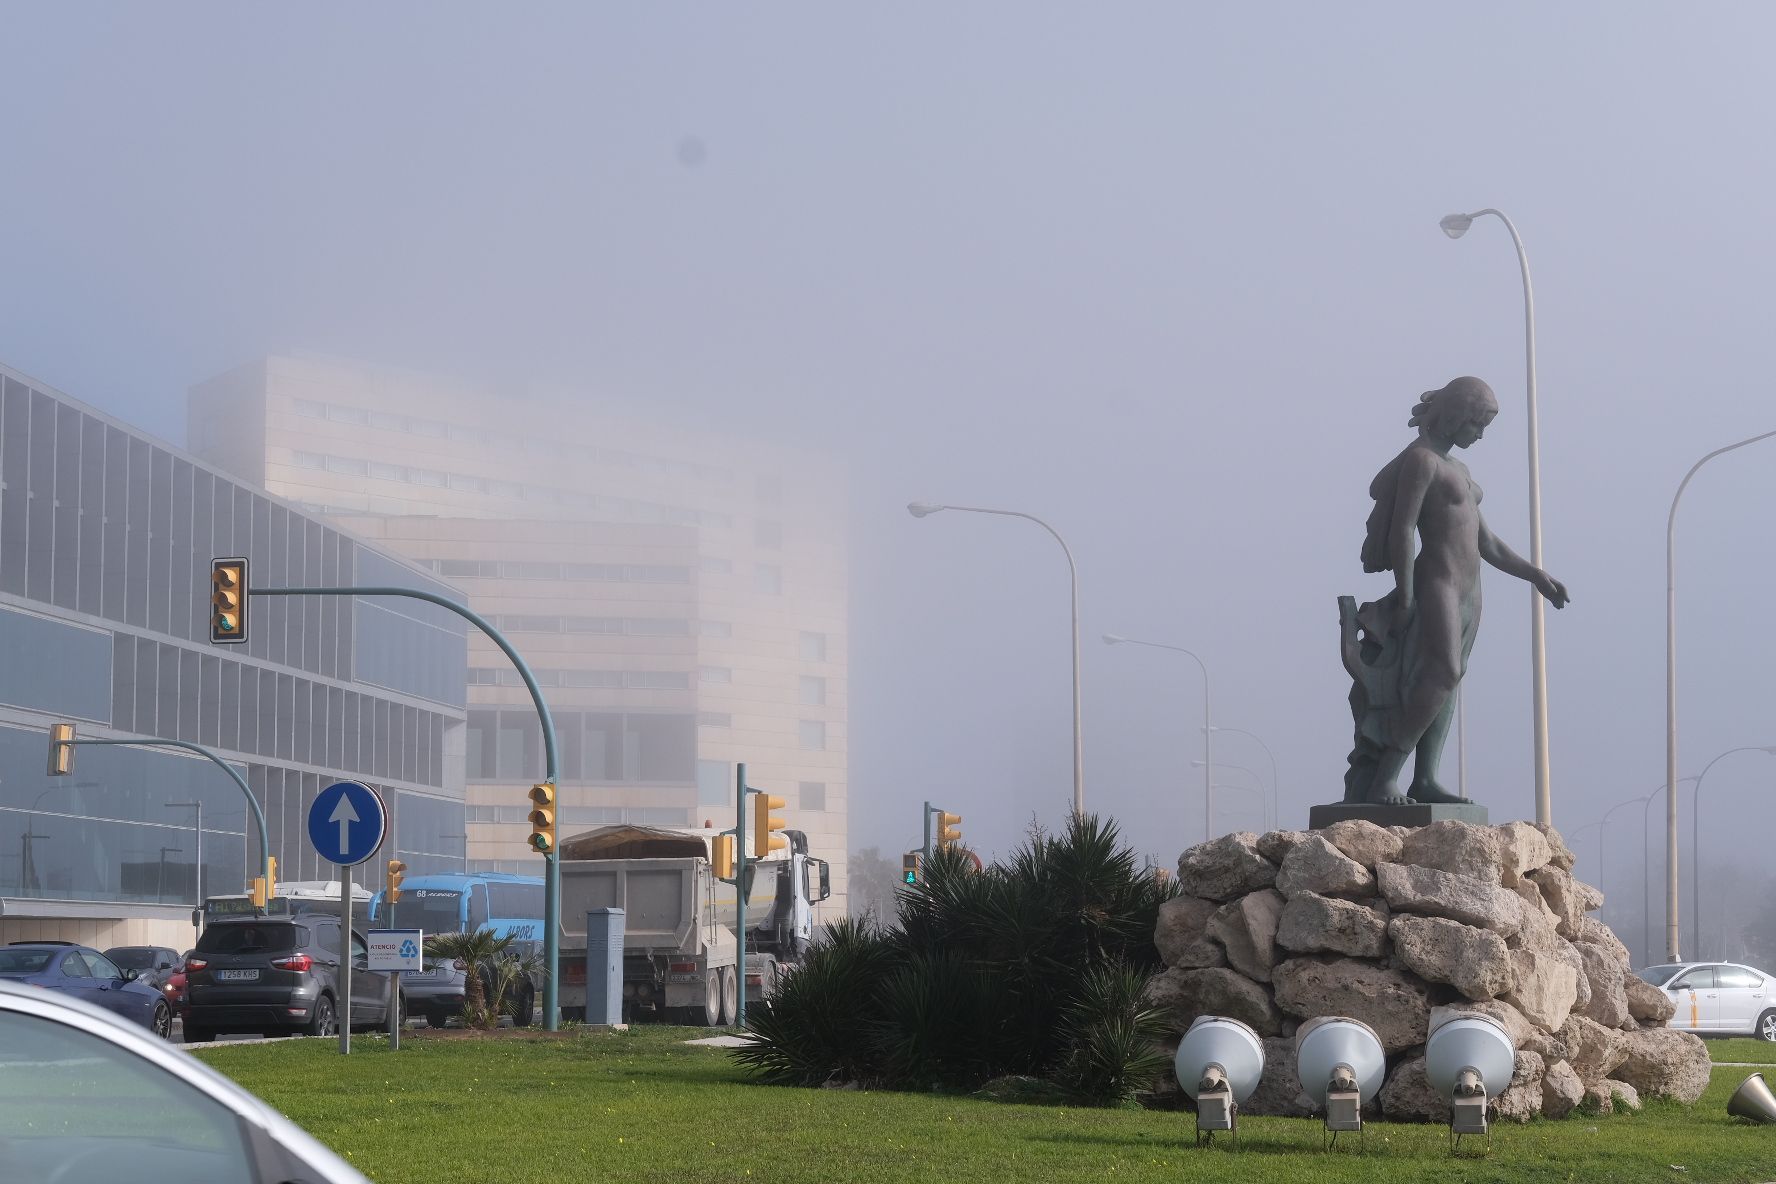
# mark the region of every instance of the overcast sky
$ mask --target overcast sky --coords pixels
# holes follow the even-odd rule
[[[923,798],[962,812],[973,843],[1002,853],[1032,817],[1057,823],[1071,797],[1066,577],[1060,550],[1032,524],[953,513],[915,522],[902,507],[915,498],[1022,509],[1049,519],[1077,552],[1084,609],[1087,800],[1163,860],[1202,836],[1199,674],[1184,656],[1098,643],[1106,630],[1192,647],[1213,671],[1217,724],[1259,732],[1277,756],[1285,825],[1339,794],[1350,730],[1334,598],[1387,589],[1357,563],[1370,478],[1410,437],[1405,417],[1418,394],[1468,372],[1492,382],[1502,411],[1470,462],[1493,530],[1527,554],[1522,300],[1509,236],[1490,218],[1454,243],[1437,230],[1440,215],[1494,204],[1514,217],[1529,248],[1538,298],[1546,564],[1574,596],[1547,624],[1555,822],[1570,831],[1663,781],[1664,518],[1682,473],[1707,450],[1776,426],[1767,353],[1776,313],[1768,61],[1776,10],[1755,4],[963,5],[9,5],[0,11],[0,360],[178,442],[189,384],[268,351],[301,348],[456,374],[560,383],[692,421],[789,439],[847,457],[853,474],[852,847],[913,845]],[[1683,773],[1734,744],[1774,744],[1771,529],[1776,440],[1715,462],[1690,487],[1678,525]],[[1533,816],[1527,587],[1492,571],[1468,687],[1469,787],[1501,819]],[[1776,815],[1776,759],[1753,753],[1724,760],[1708,780],[1704,832],[1735,857],[1761,852]],[[1625,809],[1609,840],[1621,875],[1638,866],[1639,824]],[[1227,735],[1217,754],[1269,775],[1261,749]],[[1257,826],[1232,793],[1225,827]]]

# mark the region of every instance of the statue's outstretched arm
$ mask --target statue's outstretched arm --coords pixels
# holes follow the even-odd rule
[[[1479,523],[1479,554],[1486,563],[1507,574],[1533,583],[1556,608],[1564,607],[1570,597],[1563,584],[1516,553],[1492,532],[1481,517]]]

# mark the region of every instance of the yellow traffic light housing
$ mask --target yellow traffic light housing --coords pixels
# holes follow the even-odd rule
[[[213,559],[210,628],[210,641],[217,644],[242,643],[247,640],[247,561],[244,557]]]
[[[74,727],[72,723],[60,722],[52,725],[50,731],[50,742],[48,762],[48,775],[53,776],[69,775],[71,771],[74,749]]]
[[[788,839],[777,832],[787,825],[785,820],[772,814],[773,810],[786,808],[786,799],[754,790],[753,858],[760,859],[767,857],[771,851],[788,848]]]
[[[712,840],[712,861],[715,875],[719,880],[730,881],[735,877],[736,840],[733,834],[724,833],[715,835]]]
[[[532,826],[529,842],[534,851],[545,856],[556,854],[557,837],[556,810],[556,786],[549,782],[542,782],[533,786],[529,794],[532,807],[528,819]]]
[[[390,904],[399,902],[401,894],[400,888],[406,869],[405,863],[396,859],[390,859],[387,863],[387,883],[386,897]]]
[[[921,851],[910,851],[903,854],[902,876],[904,885],[916,885],[919,881]]]
[[[276,856],[267,859],[267,876],[253,877],[249,882],[249,895],[256,910],[263,911],[268,907],[269,901],[276,897]]]
[[[934,837],[937,845],[946,846],[959,842],[962,837],[960,827],[962,816],[940,811],[936,811],[937,830]]]

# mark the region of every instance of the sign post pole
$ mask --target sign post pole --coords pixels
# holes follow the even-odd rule
[[[310,806],[307,818],[308,841],[322,859],[339,867],[340,899],[339,967],[335,980],[339,994],[336,1006],[339,1022],[339,1047],[341,1055],[349,1055],[352,1013],[353,948],[352,867],[371,858],[382,845],[387,833],[387,808],[374,789],[357,781],[341,781],[325,787]]]
[[[339,978],[340,1001],[338,1006],[339,1024],[339,1050],[342,1055],[350,1055],[352,981],[351,930],[352,877],[350,864],[339,868],[341,889],[340,902],[341,932],[340,942],[341,946]]]

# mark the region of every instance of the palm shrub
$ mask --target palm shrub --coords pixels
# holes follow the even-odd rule
[[[850,921],[831,928],[770,1003],[748,1009],[755,1042],[738,1055],[768,1081],[804,1084],[845,1081],[896,1088],[973,1089],[1002,1076],[1043,1077],[1082,1101],[1116,1102],[1131,1097],[1165,1069],[1165,1058],[1156,1052],[1157,1018],[1139,1005],[1140,993],[1160,964],[1153,938],[1160,904],[1177,890],[1160,881],[1120,842],[1114,823],[1078,814],[1058,836],[1034,831],[1007,860],[975,872],[971,857],[959,850],[938,850],[927,860],[919,883],[899,891],[896,927],[882,931]]]
[[[497,938],[491,928],[483,927],[474,931],[435,935],[426,939],[425,950],[427,956],[436,959],[456,960],[462,963],[465,971],[465,991],[463,1019],[466,1026],[489,1028],[496,1026],[498,1017],[497,1000],[490,1009],[484,993],[484,982],[497,978],[497,963],[515,939],[512,934]]]
[[[749,1005],[747,1019],[755,1040],[734,1054],[766,1081],[777,1084],[813,1086],[835,1081],[879,1082],[883,1075],[879,994],[883,984],[904,959],[897,936],[865,920],[843,919],[825,928],[794,973],[781,978],[771,1000]]]

